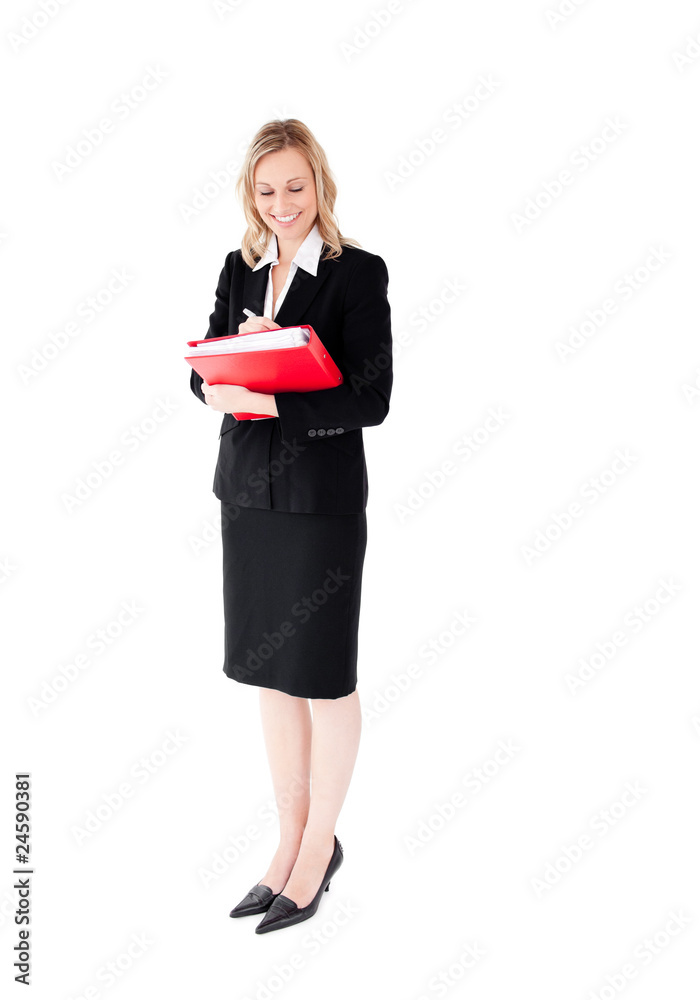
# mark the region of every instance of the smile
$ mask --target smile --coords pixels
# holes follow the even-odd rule
[[[298,212],[296,214],[288,216],[283,217],[273,216],[278,222],[283,223],[288,223],[293,221],[302,213]]]

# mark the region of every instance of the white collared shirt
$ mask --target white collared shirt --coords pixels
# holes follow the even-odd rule
[[[266,291],[263,315],[275,319],[299,266],[309,274],[316,276],[323,246],[323,242],[316,222],[313,227],[297,251],[290,265],[286,282],[275,303],[275,316],[271,313],[273,296],[272,275],[273,267],[279,263],[277,237],[273,232],[263,257],[251,270],[256,271],[271,262]]]

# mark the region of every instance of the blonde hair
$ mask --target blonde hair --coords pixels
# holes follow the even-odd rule
[[[242,258],[252,268],[264,254],[272,231],[263,221],[255,204],[254,189],[254,174],[257,163],[266,154],[289,148],[297,149],[307,160],[312,170],[316,188],[317,214],[316,221],[322,240],[331,247],[323,259],[331,259],[341,255],[343,246],[361,246],[356,240],[341,236],[333,210],[337,195],[337,188],[324,151],[307,126],[297,119],[278,119],[266,123],[256,133],[247,151],[236,185],[236,192],[241,201],[247,225],[242,241]]]

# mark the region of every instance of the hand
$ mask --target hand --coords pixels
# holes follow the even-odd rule
[[[201,386],[207,404],[213,409],[224,413],[245,412],[254,413],[271,417],[278,416],[275,394],[266,394],[252,391],[241,385],[221,384],[210,385],[203,380]]]
[[[251,403],[251,397],[257,395],[242,385],[220,384],[210,385],[202,380],[202,390],[207,404],[213,409],[224,413],[243,412],[256,412],[254,407]]]
[[[263,330],[282,329],[274,320],[266,317],[249,317],[247,320],[239,325],[238,333],[244,333],[259,332]]]

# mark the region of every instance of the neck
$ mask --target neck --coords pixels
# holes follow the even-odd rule
[[[293,238],[287,239],[277,234],[278,260],[280,265],[285,265],[292,262],[298,250],[305,240],[315,224],[315,219],[306,232],[299,236]]]

